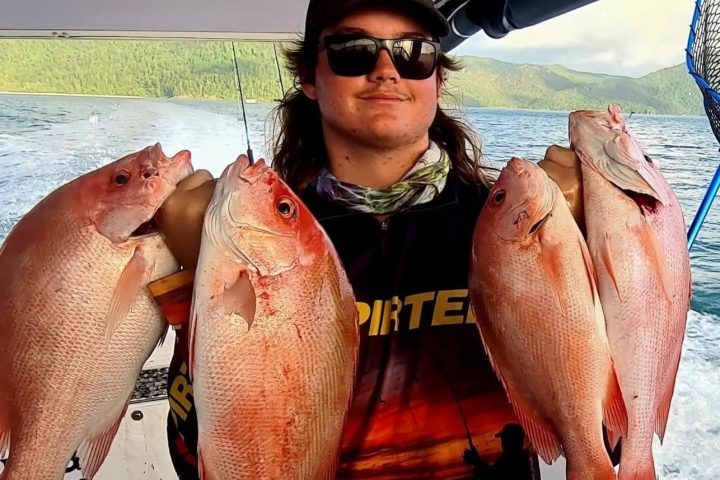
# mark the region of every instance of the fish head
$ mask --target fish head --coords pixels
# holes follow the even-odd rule
[[[665,205],[671,203],[672,193],[670,187],[651,158],[644,152],[623,119],[620,107],[612,104],[605,113],[588,110],[579,110],[569,114],[569,132],[571,147],[576,153],[583,165],[594,170],[607,180],[623,191],[646,195]]]
[[[184,149],[172,157],[166,157],[159,143],[126,156],[78,179],[80,208],[89,213],[89,220],[100,234],[116,243],[124,242],[131,238],[158,234],[151,223],[154,214],[175,188],[178,182],[192,173],[191,153]]]
[[[215,218],[205,222],[206,233],[211,237],[215,237],[220,244],[224,243],[242,262],[262,276],[273,276],[281,274],[300,266],[306,267],[327,254],[329,248],[324,232],[311,213],[299,198],[262,159],[251,165],[246,156],[242,155],[226,169],[218,183],[211,205],[214,213],[208,215]]]
[[[513,157],[502,170],[490,191],[488,199],[482,211],[480,220],[486,229],[505,241],[527,243],[532,243],[542,229],[546,221],[550,216],[558,197],[559,189],[547,175],[543,169],[532,162]]]

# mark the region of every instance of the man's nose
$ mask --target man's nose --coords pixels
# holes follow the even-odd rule
[[[397,81],[400,77],[394,65],[391,57],[388,51],[384,49],[382,49],[379,54],[375,67],[371,73],[370,72],[371,79],[378,81],[389,80]]]

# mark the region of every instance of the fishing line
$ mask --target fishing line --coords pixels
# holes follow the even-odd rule
[[[273,45],[274,56],[277,74],[278,80],[280,87],[281,93],[280,97],[281,101],[284,98],[285,94],[285,89],[284,87],[282,78],[280,65],[278,60],[278,56],[275,43],[273,42],[272,47]]]
[[[238,65],[236,51],[235,47],[234,42],[231,42],[235,70],[239,94],[239,101],[242,111],[242,115],[245,131],[248,147],[247,152],[247,156],[249,160],[249,164],[252,165],[254,162],[253,153],[250,145],[250,141],[248,123],[246,115],[244,98],[241,80]]]

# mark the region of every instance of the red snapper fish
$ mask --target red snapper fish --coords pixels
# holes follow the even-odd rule
[[[477,221],[471,256],[470,295],[482,339],[491,362],[506,391],[518,417],[534,448],[548,464],[563,453],[567,460],[566,471],[569,480],[609,480],[615,478],[615,472],[604,445],[602,423],[619,432],[626,430],[626,415],[614,369],[605,329],[602,306],[598,297],[593,266],[583,237],[558,186],[534,163],[513,157],[501,172]]]
[[[627,435],[623,440],[619,479],[656,479],[652,451],[653,431],[663,441],[680,358],[691,294],[691,273],[684,218],[679,201],[657,166],[643,151],[628,129],[617,106],[610,106],[607,112],[577,111],[570,114],[569,127],[571,146],[581,162],[588,247],[599,278],[599,291],[606,318],[608,336],[627,410],[629,423]]]
[[[168,159],[158,143],[82,176],[50,193],[17,223],[0,249],[0,396],[0,456],[9,449],[9,458],[1,480],[61,480],[70,459],[77,449],[85,478],[92,479],[105,459],[142,366],[160,339],[165,324],[151,296],[143,289],[147,283],[177,271],[178,265],[158,233],[148,229],[148,222],[179,181],[191,173],[190,152],[183,151]]]
[[[273,478],[289,480],[334,479],[340,443],[353,385],[359,341],[356,304],[349,282],[328,236],[302,202],[263,160],[251,166],[243,155],[223,172],[206,213],[192,304],[190,337],[191,367],[199,430],[198,450],[200,475],[203,480]]]

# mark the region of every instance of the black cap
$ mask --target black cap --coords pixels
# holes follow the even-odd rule
[[[504,426],[502,430],[495,435],[496,438],[511,438],[524,439],[524,431],[520,425],[512,423],[509,423]]]
[[[322,29],[341,19],[352,11],[365,7],[382,7],[400,10],[417,20],[427,28],[434,37],[438,38],[446,36],[449,32],[449,28],[447,20],[437,9],[434,5],[433,0],[310,0],[307,11],[305,29],[305,40],[314,42],[318,39]]]

